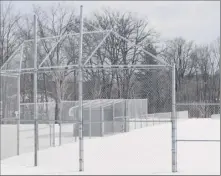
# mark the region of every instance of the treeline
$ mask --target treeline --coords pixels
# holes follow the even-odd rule
[[[159,33],[150,27],[147,19],[138,18],[131,13],[127,13],[111,10],[104,9],[92,14],[84,19],[84,31],[104,30],[113,29],[115,33],[111,33],[100,47],[96,51],[88,62],[88,65],[111,65],[149,64],[156,65],[161,63],[146,53],[145,50],[170,64],[175,63],[176,67],[176,90],[178,102],[218,102],[220,93],[219,84],[220,79],[219,74],[220,42],[219,37],[212,42],[205,45],[197,45],[192,41],[188,41],[180,37],[165,42],[161,42]],[[149,112],[160,112],[171,111],[171,69],[165,68],[158,69],[84,69],[83,95],[84,99],[90,99],[105,98],[109,99],[118,98],[147,98],[149,102]],[[61,116],[62,100],[78,100],[77,70],[65,68],[61,70],[51,69],[50,72],[42,72],[38,74],[38,102],[56,101],[55,116],[56,120]],[[33,15],[26,16],[15,12],[13,8],[13,4],[4,5],[1,26],[0,57],[1,60],[0,65],[4,64],[21,43],[25,40],[33,39]],[[69,11],[59,4],[49,9],[45,10],[40,7],[34,6],[33,11],[38,16],[38,37],[58,36],[64,34],[79,33],[79,18],[75,11]],[[76,65],[78,63],[79,45],[79,34],[74,35],[69,35],[62,39],[60,37],[38,41],[38,62],[40,64],[56,42],[60,40],[59,44],[54,48],[48,58],[42,66]],[[105,37],[109,31],[101,33],[84,34],[83,41],[83,61],[86,61],[93,51]],[[21,102],[33,102],[33,74],[21,74]],[[33,41],[25,43],[23,47],[22,68],[33,68],[33,49],[32,51]],[[121,36],[131,41],[130,44],[120,37]]]

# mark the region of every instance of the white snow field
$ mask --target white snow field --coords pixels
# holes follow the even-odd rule
[[[137,174],[144,175],[155,174],[170,175],[174,173],[170,172],[172,168],[171,163],[171,123],[154,126],[151,126],[139,129],[129,132],[106,137],[90,139],[85,139],[84,144],[84,172],[78,172],[78,150],[79,152],[78,143],[72,143],[43,150],[40,150],[38,156],[39,162],[37,167],[33,167],[34,157],[34,153],[27,153],[5,159],[1,161],[1,175],[14,174],[18,175],[23,174],[27,175],[40,174],[50,175],[52,174],[73,175],[86,174],[90,175],[113,174]],[[178,173],[174,174],[206,174],[220,175],[220,142],[179,142],[177,146],[178,152],[177,160],[178,166]],[[220,140],[220,119],[190,119],[188,120],[178,122],[178,139],[218,140]]]

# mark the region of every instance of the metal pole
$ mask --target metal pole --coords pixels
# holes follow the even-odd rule
[[[148,97],[146,100],[146,126],[148,126],[147,117],[148,119]]]
[[[62,141],[62,120],[60,115],[59,119],[60,117],[59,122],[59,144],[61,147]],[[60,101],[61,105],[61,109],[63,109],[63,105]]]
[[[114,135],[115,131],[115,122],[114,124],[115,120],[114,122],[115,118],[114,120],[115,114],[115,101],[113,101],[113,116],[112,129]]]
[[[3,63],[3,57],[4,59],[3,53],[4,49],[3,48],[2,37],[3,39],[2,34],[2,27],[1,29],[2,23],[2,1],[0,1],[0,44],[2,44],[2,46],[0,47],[2,47],[0,52],[2,52],[2,58],[0,60],[1,61],[0,64],[0,69],[2,67]]]
[[[101,137],[105,136],[104,135],[104,109],[102,105],[103,105],[103,103],[99,104],[101,105],[101,112],[100,125],[101,125],[100,127],[101,129],[100,128],[101,132]]]
[[[79,136],[79,171],[83,171],[84,169],[84,154],[83,137],[83,107],[82,88],[83,76],[82,69],[82,52],[83,34],[83,7],[81,4],[80,9],[80,39],[79,44],[80,42],[79,49],[79,62],[78,60],[79,68],[79,102]]]
[[[139,104],[138,102],[139,108],[139,120],[141,118],[142,110],[142,100],[139,100]],[[143,123],[141,121],[140,128],[143,128]]]
[[[52,144],[54,148],[55,146],[55,135],[56,131],[55,126],[55,119],[52,125],[53,132],[52,133],[52,139],[53,137],[52,143],[54,144]]]
[[[20,77],[19,75],[17,82],[18,89],[17,90],[17,94],[18,98],[17,100],[18,106],[18,113],[16,119],[17,117],[17,155],[19,155],[20,147]]]
[[[2,114],[3,108],[2,103],[3,105],[2,98],[2,92],[3,92],[1,87],[0,89],[0,121],[1,119],[0,124],[0,136],[3,134],[1,134],[2,132],[1,128],[2,126],[2,119],[3,117],[2,118],[3,112]],[[0,87],[4,86],[2,84],[2,79],[1,81],[2,75],[1,71],[0,74]],[[0,2],[0,22],[1,20],[1,0]],[[2,138],[0,137],[0,146],[2,142]],[[0,157],[1,155],[2,157],[1,153],[2,154],[0,149]],[[1,38],[1,32],[0,33],[0,40]],[[1,169],[0,171],[0,176],[1,174]],[[1,31],[1,27],[0,26],[0,31]],[[1,61],[3,58],[0,58]],[[0,159],[0,163],[1,165],[1,161]]]
[[[59,144],[61,147],[61,143],[63,142],[61,142],[62,134],[62,126],[61,128],[62,123],[63,122],[59,121]]]
[[[128,128],[127,119],[127,105],[128,99],[125,99],[124,102],[124,132],[128,132]]]
[[[35,131],[35,138],[34,161],[34,166],[37,166],[38,162],[38,156],[37,158],[38,152],[37,154],[38,150],[38,123],[37,119],[38,121],[37,104],[37,18],[35,14],[34,17],[34,51],[33,55],[34,59],[34,91],[33,89],[34,95],[34,115],[35,123],[34,127]]]
[[[51,123],[49,121],[49,129],[50,141],[49,142],[51,148],[52,145],[52,132]]]
[[[135,129],[137,129],[137,122],[136,124],[137,118],[137,102],[136,102],[134,111],[135,113]],[[136,100],[135,99],[135,101],[136,101]]]
[[[91,105],[92,107],[92,102],[90,103],[89,112],[89,136],[91,139],[91,126],[92,128],[91,119],[92,108]]]
[[[176,119],[177,121],[176,116],[176,77],[175,68],[175,64],[173,65],[172,74],[172,118],[171,116],[172,120],[172,172],[177,172],[177,160],[176,162],[177,157],[176,140],[177,140],[176,133],[177,128],[176,125]]]
[[[19,155],[20,151],[20,116],[21,112],[20,101],[20,86],[21,76],[19,73],[19,76],[17,78],[17,97],[18,95],[17,101],[18,107],[17,122],[17,155]],[[20,64],[19,68],[20,67],[19,69],[21,70],[22,66],[23,50],[24,46],[23,48],[24,45],[22,43],[21,47],[20,58]]]

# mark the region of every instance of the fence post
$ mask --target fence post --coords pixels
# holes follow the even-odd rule
[[[137,102],[135,102],[134,106],[135,110],[134,108],[135,116],[135,129],[137,129]],[[136,99],[135,101],[137,101]]]
[[[92,120],[91,122],[92,109],[92,101],[90,102],[89,113],[89,138],[91,138],[91,134],[92,128],[91,130],[92,127],[92,123],[91,125]]]
[[[79,80],[79,115],[79,171],[83,171],[84,169],[84,154],[83,137],[83,99],[82,95],[83,87],[83,75],[82,68],[83,70],[82,59],[82,52],[83,34],[83,7],[81,4],[80,9],[80,30],[79,53],[79,57],[78,66],[79,72],[78,76]]]
[[[19,155],[20,147],[20,133],[19,135],[20,131],[20,119],[19,115],[20,117],[19,112],[20,111],[16,112],[17,128],[17,155]]]
[[[220,73],[220,95],[219,100],[220,98],[220,104],[219,111],[218,111],[220,114],[220,120],[221,118],[221,69],[219,69]],[[220,65],[219,64],[220,67],[218,68],[221,68],[221,57],[219,61]]]
[[[104,110],[103,103],[100,104],[101,108],[101,114],[100,123],[101,121],[100,125],[101,137],[105,136],[104,135]]]
[[[176,129],[177,131],[176,122],[177,122],[176,115],[176,75],[175,64],[173,64],[172,71],[172,118],[171,116],[172,120],[171,119],[172,123],[172,172],[177,172],[177,153],[176,142],[177,144],[176,137]]]
[[[49,144],[51,148],[52,145],[52,135],[51,122],[49,122],[49,133],[50,137]],[[49,118],[49,120],[50,120],[50,119]]]
[[[124,113],[125,118],[124,119],[124,132],[128,132],[128,128],[127,115],[128,115],[127,112],[128,107],[127,109],[128,99],[125,99]]]
[[[38,139],[38,118],[37,101],[37,18],[35,14],[34,17],[34,54],[33,52],[34,60],[34,86],[33,90],[34,94],[34,115],[35,123],[34,127],[35,131],[35,143],[34,160],[34,166],[37,166],[38,159],[37,154],[38,154],[37,152],[39,147],[38,142],[39,142]]]
[[[113,113],[112,111],[113,115],[112,127],[113,135],[115,132],[115,124],[114,122],[115,118],[114,120],[115,114],[115,103],[113,99]]]
[[[17,80],[17,84],[18,88],[17,92],[18,100],[17,104],[18,102],[18,111],[16,115],[17,121],[17,155],[21,154],[20,153],[20,111],[21,113],[20,106],[20,74]],[[22,52],[23,52],[22,50],[21,54],[22,56]],[[22,49],[23,51],[23,46]]]
[[[61,146],[62,141],[61,143],[62,134],[62,130],[61,132],[62,128],[61,130],[62,126],[61,128],[62,124],[61,119],[59,122],[59,145]]]
[[[60,118],[59,121],[59,144],[61,147],[62,141],[62,116],[58,117]],[[60,105],[59,104],[60,107],[61,112],[63,109],[63,105],[60,101],[59,103]]]

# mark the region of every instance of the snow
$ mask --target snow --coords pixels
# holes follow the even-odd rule
[[[85,161],[84,172],[78,172],[78,143],[65,144],[61,146],[52,147],[44,150],[40,150],[38,156],[39,162],[37,167],[33,167],[34,157],[34,153],[27,153],[5,159],[1,161],[1,174],[14,174],[18,175],[22,174],[26,175],[39,174],[49,175],[47,174],[77,175],[84,174],[88,175],[115,174],[126,174],[130,175],[135,174],[140,174],[144,175],[151,174],[172,175],[171,168],[171,124],[161,124],[156,126],[151,126],[129,132],[101,138],[87,139],[84,142],[84,163]],[[177,146],[178,148],[178,173],[174,174],[204,174],[220,174],[220,142],[179,142]],[[220,120],[206,119],[191,119],[184,121],[179,121],[177,134],[179,139],[199,139],[220,140]]]
[[[210,116],[212,117],[210,118],[215,119],[220,119],[220,114],[214,114]]]

